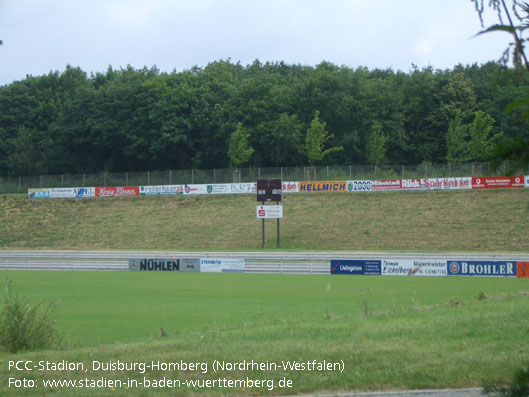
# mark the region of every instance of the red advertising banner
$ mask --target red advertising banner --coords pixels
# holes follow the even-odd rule
[[[525,180],[524,176],[515,176],[511,177],[472,177],[472,189],[480,189],[484,188],[488,189],[493,188],[524,188]]]
[[[529,262],[517,262],[517,277],[522,278],[529,278]]]
[[[139,186],[129,186],[125,187],[96,187],[96,197],[115,197],[136,196],[140,196],[140,190]]]
[[[401,180],[372,180],[371,183],[371,190],[397,190],[401,189]]]

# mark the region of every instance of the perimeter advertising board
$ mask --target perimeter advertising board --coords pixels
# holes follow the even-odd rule
[[[244,259],[222,258],[205,258],[200,260],[200,272],[221,273],[240,273],[244,272]]]
[[[50,198],[50,189],[30,189],[32,188],[28,189],[28,198]]]
[[[172,195],[183,194],[183,188],[178,185],[155,185],[153,186],[140,186],[140,192],[139,190],[141,196]]]
[[[332,181],[330,182],[299,182],[299,192],[303,193],[304,192],[347,192],[347,181]]]
[[[299,192],[299,182],[283,182],[282,189],[283,192],[286,193],[295,193]]]
[[[472,189],[472,177],[455,177],[453,178],[425,178],[421,180],[421,185],[422,189],[431,190],[447,190]]]
[[[529,278],[529,262],[517,262],[517,277],[522,278]]]
[[[364,191],[370,191],[372,190],[371,186],[373,181],[369,180],[356,180],[354,181],[347,181],[347,189],[349,192]]]
[[[180,270],[179,259],[171,258],[130,258],[129,261],[129,271],[170,271],[175,272]]]
[[[50,189],[50,198],[89,198],[95,197],[95,187],[89,187],[87,188],[54,188]]]
[[[480,189],[503,188],[523,188],[525,185],[524,176],[515,176],[511,177],[472,177],[472,189]]]
[[[372,180],[371,183],[371,190],[400,190],[401,188],[401,180]]]
[[[140,194],[140,190],[139,186],[127,186],[125,187],[96,187],[95,193],[97,197],[118,197],[139,196]]]
[[[447,264],[448,275],[455,276],[486,276],[509,277],[517,277],[517,266],[516,262],[496,261],[448,261]]]
[[[381,275],[381,260],[331,260],[331,274],[337,274],[360,275]]]
[[[385,276],[447,276],[447,270],[446,261],[431,259],[421,259],[417,260],[409,259],[389,259],[387,260],[382,260],[382,270],[381,274]]]
[[[525,176],[525,188],[529,188],[529,176]]]

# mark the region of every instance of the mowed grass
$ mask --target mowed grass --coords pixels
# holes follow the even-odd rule
[[[529,245],[529,189],[510,190],[361,193],[297,194],[284,195],[284,217],[281,221],[281,250],[335,251],[488,252],[526,252]],[[261,248],[261,221],[256,219],[255,210],[257,203],[253,195],[222,196],[189,196],[80,199],[50,199],[30,200],[22,195],[2,195],[0,199],[0,249],[115,250],[210,251],[256,250]],[[266,224],[266,249],[276,249],[276,221],[270,219]]]
[[[199,394],[227,394],[231,395],[315,393],[353,391],[440,388],[481,386],[485,381],[510,379],[515,370],[529,362],[529,279],[443,277],[439,278],[237,274],[192,274],[121,272],[72,272],[2,271],[0,276],[12,278],[16,292],[33,303],[58,299],[58,326],[63,337],[62,349],[14,354],[0,353],[0,395],[177,395]],[[245,389],[124,389],[8,389],[7,378],[20,379],[98,379],[103,376],[116,379],[135,378],[216,379],[220,377],[231,379],[273,379],[277,388],[272,391],[265,387]],[[89,369],[93,360],[136,362],[208,362],[208,372],[148,370],[146,375],[128,371],[122,372],[8,371],[8,360],[33,360],[83,362]],[[214,359],[235,362],[246,361],[267,362],[325,360],[344,363],[344,371],[263,371],[257,370],[212,372],[211,366]],[[292,388],[278,388],[276,383],[284,377],[292,381]],[[169,337],[159,338],[159,327],[164,328]]]

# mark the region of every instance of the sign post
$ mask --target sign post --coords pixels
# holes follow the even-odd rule
[[[257,219],[262,218],[262,248],[264,248],[265,238],[265,219],[268,218],[277,219],[277,247],[280,247],[280,218],[282,218],[282,207],[280,203],[282,200],[282,179],[257,179],[257,201],[261,201],[262,205],[257,207]],[[266,206],[264,202],[270,202],[272,201],[276,201],[277,205],[271,206]]]

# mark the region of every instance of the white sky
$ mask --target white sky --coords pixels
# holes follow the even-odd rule
[[[115,68],[131,65],[136,68],[156,66],[163,71],[181,71],[196,66],[202,67],[218,59],[226,59],[246,65],[257,59],[261,61],[284,61],[289,64],[316,65],[325,60],[339,65],[409,71],[412,63],[420,67],[451,68],[459,63],[465,64],[482,63],[499,58],[510,40],[506,34],[494,33],[473,37],[481,28],[473,3],[467,0],[0,0],[0,39],[5,43],[0,48],[0,85],[23,79],[29,74],[35,76],[58,70],[63,71],[66,65],[78,66],[87,72],[105,72],[109,65]]]

